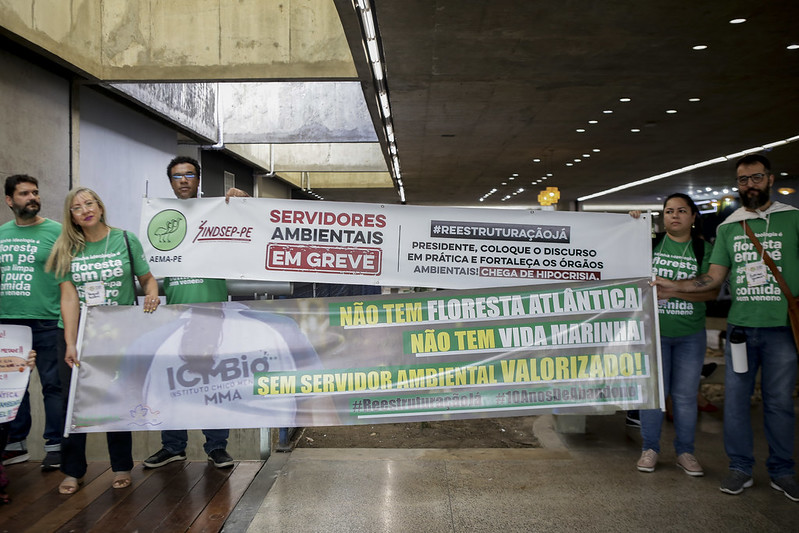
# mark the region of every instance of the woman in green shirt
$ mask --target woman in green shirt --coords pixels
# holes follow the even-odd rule
[[[679,299],[672,293],[660,290],[658,294],[662,372],[665,396],[671,396],[675,430],[674,444],[678,465],[690,476],[701,476],[705,473],[694,455],[694,438],[697,419],[697,392],[706,351],[705,308],[704,301],[714,299],[718,290],[690,294],[681,292]],[[708,271],[712,245],[703,240],[699,227],[698,208],[690,197],[681,193],[674,193],[665,200],[663,212],[666,233],[657,235],[653,242],[653,274],[668,279],[689,279]],[[660,409],[640,410],[642,445],[642,454],[636,466],[640,472],[654,472],[660,450],[660,437],[664,413]]]

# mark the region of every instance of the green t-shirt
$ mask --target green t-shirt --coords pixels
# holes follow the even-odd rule
[[[179,304],[221,302],[228,300],[228,291],[225,279],[205,278],[173,277],[168,277],[164,279],[164,288],[167,304]]]
[[[72,259],[71,271],[67,276],[58,279],[59,283],[70,281],[75,285],[81,303],[85,303],[85,284],[91,282],[102,281],[104,285],[105,299],[103,305],[130,305],[134,302],[135,292],[132,278],[130,261],[122,230],[113,228],[107,238],[96,242],[87,242],[85,248]],[[133,270],[136,276],[141,276],[150,272],[140,241],[133,233],[127,233],[134,265]]]
[[[730,268],[730,286],[732,302],[728,318],[730,324],[748,327],[775,327],[788,325],[787,303],[776,281],[766,265],[768,283],[758,286],[749,286],[746,274],[746,265],[760,261],[760,256],[739,222],[719,225],[711,263]],[[771,213],[767,219],[746,220],[748,224],[780,270],[794,296],[799,292],[799,209]]]
[[[61,224],[45,218],[41,223],[30,226],[17,226],[14,220],[0,226],[0,319],[22,319],[55,320],[60,318],[60,290],[53,274],[45,271],[44,267],[54,243],[61,231]]]
[[[680,280],[693,278],[708,271],[711,254],[713,246],[705,242],[701,269],[698,269],[698,262],[693,249],[692,239],[684,243],[673,241],[667,233],[660,242],[653,248],[653,274],[667,279]],[[691,302],[677,298],[670,298],[666,303],[659,303],[659,315],[660,331],[662,335],[670,337],[684,336],[696,333],[705,328],[706,306],[704,302]]]

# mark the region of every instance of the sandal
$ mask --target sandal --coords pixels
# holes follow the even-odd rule
[[[71,476],[66,476],[64,480],[61,483],[58,488],[59,494],[65,495],[69,495],[73,494],[78,491],[79,487],[83,484],[83,478],[79,479]]]
[[[121,489],[126,488],[130,486],[132,482],[131,475],[131,471],[123,471],[119,472],[115,472],[114,478],[112,482],[112,488],[117,489]]]

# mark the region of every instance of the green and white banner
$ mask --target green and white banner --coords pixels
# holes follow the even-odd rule
[[[389,295],[162,306],[151,315],[136,307],[93,307],[86,310],[80,331],[80,369],[72,375],[77,381],[66,430],[79,431],[276,427],[355,424],[523,415],[556,412],[597,412],[660,407],[663,400],[658,386],[657,311],[648,277],[621,280]]]
[[[601,281],[650,275],[651,268],[650,224],[646,216],[636,220],[625,214],[474,208],[456,208],[283,200],[260,198],[231,198],[229,204],[220,198],[188,200],[144,199],[140,237],[154,276],[177,276],[464,289],[479,287],[511,286],[558,282]]]

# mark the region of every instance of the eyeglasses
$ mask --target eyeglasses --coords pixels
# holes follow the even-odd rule
[[[184,178],[189,179],[193,179],[197,177],[194,173],[187,173],[183,174],[174,174],[170,177],[175,180],[179,180]]]
[[[70,207],[71,213],[76,214],[95,209],[97,205],[95,201],[88,201],[81,205],[80,204]]]
[[[739,176],[736,178],[738,185],[746,185],[749,180],[751,180],[753,184],[757,184],[761,183],[766,176],[766,174],[762,173],[755,173],[757,174]]]

